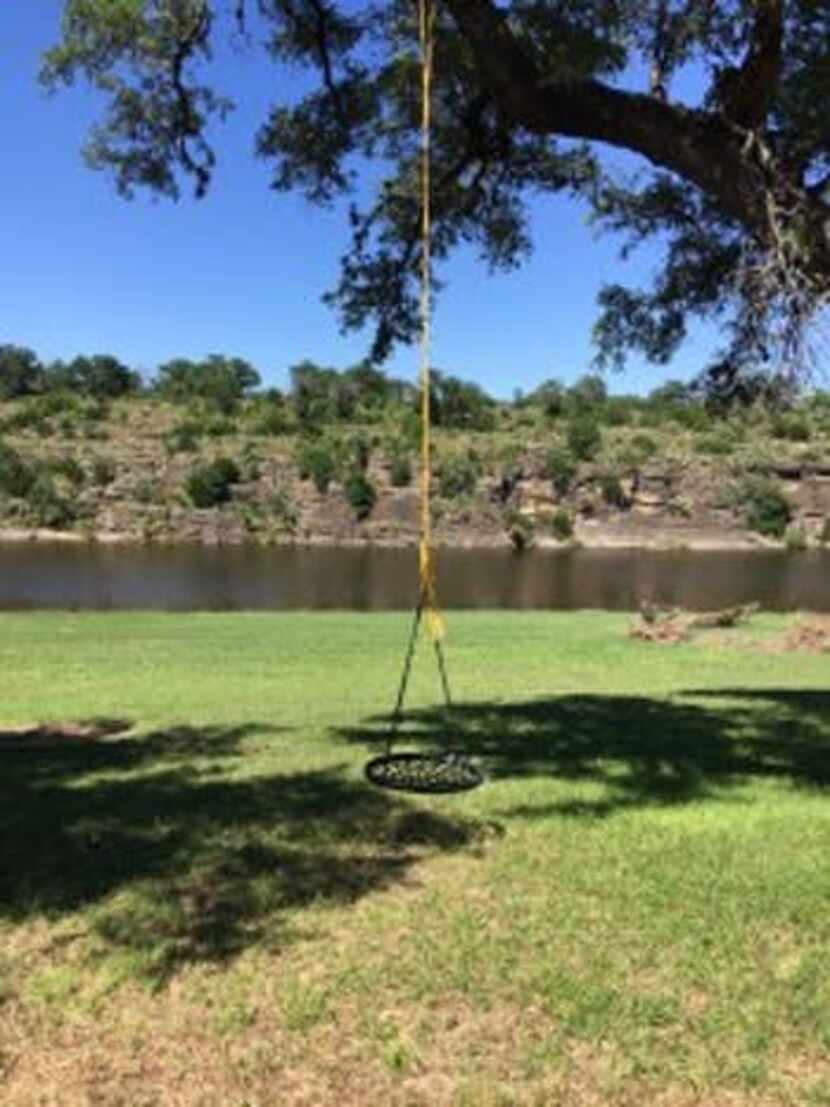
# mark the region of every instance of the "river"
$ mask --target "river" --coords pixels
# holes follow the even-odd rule
[[[373,548],[289,548],[96,545],[36,542],[0,544],[0,610],[48,609],[275,610],[377,610],[409,608],[417,592],[416,553],[412,550]],[[711,552],[607,550],[531,551],[518,554],[508,550],[439,550],[438,563],[440,600],[445,608],[580,609],[632,610],[643,599],[701,611],[756,600],[764,609],[830,611],[830,552],[724,551]]]

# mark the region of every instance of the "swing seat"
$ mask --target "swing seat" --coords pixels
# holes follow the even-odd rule
[[[466,755],[452,751],[429,753],[409,752],[389,753],[375,757],[365,765],[365,776],[373,785],[390,790],[426,794],[448,794],[470,790],[482,784],[484,779],[480,770]]]

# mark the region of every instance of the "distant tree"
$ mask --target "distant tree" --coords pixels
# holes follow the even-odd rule
[[[336,394],[339,384],[339,375],[335,369],[321,366],[310,360],[304,360],[290,368],[291,390],[291,398],[298,421],[302,429],[309,429],[330,422],[338,416],[338,408]]]
[[[352,414],[360,408],[365,412],[380,411],[390,400],[390,383],[384,373],[370,362],[364,361],[342,373],[342,383],[353,399],[353,407]]]
[[[595,336],[601,357],[613,363],[635,351],[665,365],[696,315],[723,323],[729,360],[741,367],[798,363],[802,337],[830,291],[830,132],[828,127],[830,7],[825,0],[443,0],[437,7],[433,150],[436,178],[433,218],[435,259],[471,245],[492,268],[512,268],[530,251],[529,202],[538,192],[576,196],[588,207],[596,227],[624,236],[627,252],[649,238],[662,249],[649,286],[631,289],[615,284],[603,289]],[[64,0],[60,42],[45,56],[43,78],[51,87],[84,79],[99,91],[105,108],[86,149],[90,165],[110,170],[122,194],[142,187],[175,198],[185,179],[203,196],[214,172],[216,124],[234,108],[210,74],[208,62],[230,41],[261,42],[275,67],[272,99],[259,122],[255,150],[272,165],[271,187],[301,191],[315,203],[328,204],[352,190],[361,165],[376,179],[349,208],[353,240],[332,298],[350,329],[376,321],[378,356],[417,330],[417,129],[418,63],[416,6],[403,0],[382,4],[326,0]],[[616,149],[638,159],[638,172],[622,175]],[[286,63],[305,69],[301,82],[275,68]],[[699,80],[684,80],[692,67]]]
[[[104,399],[114,399],[138,390],[141,383],[139,375],[131,370],[112,355],[99,354],[91,356],[77,356],[66,368],[70,386],[85,394]]]
[[[197,399],[205,401],[227,414],[234,410],[241,399],[261,383],[260,375],[249,363],[241,358],[212,354],[206,359],[198,362],[183,358],[176,358],[159,366],[155,386],[159,394],[174,402],[186,402]]]
[[[567,402],[569,409],[573,412],[595,411],[604,405],[608,398],[607,386],[603,377],[598,374],[586,374],[577,380],[567,391]]]
[[[595,416],[587,411],[580,411],[570,421],[568,426],[567,437],[568,448],[576,459],[584,461],[592,460],[599,451],[602,440],[602,434]]]
[[[762,369],[750,370],[729,360],[724,360],[711,366],[694,381],[695,394],[703,400],[707,411],[714,415],[724,415],[734,409],[747,408],[755,404],[761,404],[771,409],[789,408],[797,396],[796,382],[789,376],[782,374],[770,374]]]
[[[433,369],[431,376],[431,402],[432,416],[436,424],[449,429],[491,430],[495,422],[495,401],[478,385],[473,382],[466,381]]]
[[[563,414],[565,406],[565,387],[559,380],[552,378],[542,382],[538,387],[517,401],[517,406],[539,406],[548,418],[556,418]]]
[[[43,380],[43,368],[36,354],[30,349],[10,344],[0,345],[0,400],[7,400],[28,395],[39,390]]]
[[[648,404],[658,408],[669,409],[686,405],[694,400],[694,389],[688,384],[679,380],[669,380],[650,391],[647,397]]]

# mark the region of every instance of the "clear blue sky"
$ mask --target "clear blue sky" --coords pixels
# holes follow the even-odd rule
[[[285,385],[288,367],[305,358],[344,369],[365,355],[370,335],[341,336],[335,315],[319,299],[336,281],[338,259],[348,242],[343,210],[321,212],[297,198],[268,190],[269,165],[252,157],[253,135],[271,99],[275,74],[255,53],[219,57],[216,78],[240,104],[221,134],[219,167],[208,199],[197,202],[186,196],[177,204],[139,196],[129,203],[118,197],[110,177],[84,168],[79,149],[99,107],[95,95],[79,87],[48,98],[37,85],[39,55],[57,39],[62,0],[0,4],[0,37],[6,61],[0,72],[0,125],[4,163],[0,185],[0,341],[31,346],[44,360],[105,351],[146,372],[173,356],[200,357],[215,351],[250,359],[268,384]],[[443,275],[450,281],[435,315],[433,364],[447,371],[477,381],[494,395],[509,396],[516,386],[526,391],[551,375],[568,382],[589,370],[596,292],[605,280],[646,280],[659,255],[651,248],[626,265],[616,259],[619,242],[596,238],[586,225],[584,208],[556,197],[534,204],[533,228],[536,247],[532,260],[517,273],[490,277],[470,252],[456,258]],[[647,391],[668,376],[688,378],[700,367],[717,339],[701,330],[666,370],[634,360],[628,373],[608,380],[612,391]],[[416,351],[399,349],[385,369],[410,379],[415,373]]]

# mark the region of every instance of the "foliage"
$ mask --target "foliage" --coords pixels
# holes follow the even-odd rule
[[[205,401],[221,413],[229,414],[235,411],[241,399],[260,384],[260,374],[246,361],[240,358],[213,354],[202,361],[196,362],[183,358],[176,358],[159,366],[155,382],[155,388],[159,395],[175,403],[182,403],[197,400]]]
[[[573,416],[578,416],[585,413],[591,414],[599,418],[608,398],[607,387],[603,378],[597,374],[585,374],[568,389],[566,396],[568,412]]]
[[[733,430],[725,426],[696,436],[695,443],[695,449],[701,454],[715,456],[726,456],[733,453],[738,443],[736,436]]]
[[[602,441],[602,433],[596,418],[588,412],[583,412],[570,419],[567,428],[567,439],[568,447],[575,458],[581,461],[591,461],[599,451]]]
[[[174,425],[164,436],[163,441],[168,452],[172,454],[196,451],[199,446],[199,441],[203,428],[199,422],[191,419]]]
[[[434,369],[431,374],[430,387],[430,401],[432,421],[437,425],[449,429],[479,431],[493,430],[495,424],[495,401],[478,385],[441,372]]]
[[[0,400],[8,400],[32,394],[41,387],[43,371],[40,361],[32,350],[11,344],[2,344],[0,348]]]
[[[412,464],[410,451],[407,441],[402,437],[396,435],[388,440],[386,447],[386,458],[390,474],[390,482],[393,487],[405,487],[411,484],[413,477]]]
[[[534,542],[536,529],[533,519],[527,515],[517,510],[511,510],[507,515],[505,521],[506,530],[511,544],[516,551],[520,552],[532,546]]]
[[[556,419],[564,413],[566,391],[564,386],[559,380],[552,378],[544,381],[532,391],[517,402],[517,407],[539,407],[547,418]]]
[[[565,508],[559,508],[553,514],[550,521],[550,529],[554,537],[561,541],[569,541],[573,536],[574,530],[572,516]]]
[[[291,428],[291,424],[285,398],[277,388],[270,388],[260,395],[255,396],[246,407],[245,415],[252,432],[257,435],[268,436],[276,436],[286,434]]]
[[[620,480],[615,474],[604,473],[599,476],[600,491],[603,499],[608,505],[622,509],[629,507],[629,501],[622,487]]]
[[[289,493],[283,488],[277,488],[271,495],[268,502],[269,511],[276,521],[290,534],[295,534],[299,521],[299,512],[295,503]]]
[[[93,458],[92,467],[92,479],[94,484],[100,487],[105,487],[111,484],[114,480],[117,474],[117,468],[115,462],[112,458],[98,455]]]
[[[29,492],[35,480],[35,474],[33,469],[20,455],[15,449],[0,440],[0,492],[13,497],[25,497]]]
[[[186,479],[185,490],[196,508],[207,508],[220,505],[231,499],[233,487],[242,478],[237,464],[228,457],[220,456],[212,461],[191,470]]]
[[[78,518],[77,508],[71,501],[59,494],[47,470],[42,469],[37,474],[26,495],[27,504],[32,521],[35,525],[47,528],[58,529],[71,526]]]
[[[377,499],[377,491],[374,485],[364,472],[358,470],[351,473],[346,480],[344,486],[344,493],[358,520],[363,520],[371,514]]]
[[[776,414],[771,418],[770,431],[773,437],[793,442],[808,442],[811,437],[811,429],[808,420],[802,415],[790,412]]]
[[[650,435],[643,432],[637,432],[631,436],[627,444],[628,456],[633,465],[642,465],[656,455],[658,451],[657,441]]]
[[[492,269],[510,269],[531,250],[527,203],[536,192],[568,192],[585,204],[596,227],[625,235],[624,256],[650,238],[665,246],[652,286],[633,290],[616,283],[603,290],[595,333],[600,360],[618,364],[634,351],[664,365],[684,338],[691,317],[719,318],[725,331],[724,357],[739,376],[791,356],[803,363],[805,330],[827,295],[830,256],[827,233],[830,144],[824,108],[830,94],[830,12],[826,4],[692,0],[640,3],[447,0],[437,17],[433,146],[437,192],[433,215],[435,260],[472,243]],[[417,194],[418,60],[415,12],[407,4],[357,7],[342,0],[265,3],[236,0],[231,18],[221,0],[159,0],[155,3],[65,0],[61,40],[45,55],[42,78],[50,88],[84,78],[103,96],[105,117],[93,128],[86,153],[90,165],[113,172],[118,189],[128,197],[138,187],[176,198],[185,180],[202,197],[214,174],[216,125],[234,106],[207,77],[207,63],[227,39],[264,43],[274,64],[307,68],[298,96],[295,82],[273,82],[280,91],[257,131],[256,152],[272,165],[272,188],[298,190],[315,203],[328,204],[354,191],[360,164],[378,188],[366,203],[348,208],[353,241],[331,297],[348,329],[376,323],[375,358],[413,336],[418,326]],[[608,146],[640,156],[639,171],[623,177]],[[682,80],[693,66],[704,84]]]
[[[747,478],[738,493],[744,507],[747,526],[762,535],[773,538],[783,538],[792,517],[792,510],[789,502],[774,482],[764,478]]]
[[[103,400],[115,399],[138,391],[141,386],[140,377],[112,355],[97,354],[92,356],[80,355],[68,363],[57,361],[46,366],[43,373],[43,387],[46,391],[71,392]]]
[[[309,434],[328,424],[358,420],[374,423],[386,407],[413,403],[414,389],[404,382],[388,378],[380,370],[365,361],[342,372],[330,367],[322,367],[308,359],[290,368],[291,386],[290,398],[299,427]]]
[[[557,495],[562,496],[566,495],[570,489],[577,472],[577,463],[571,451],[558,445],[547,450],[542,469],[542,476],[546,479],[550,480]]]
[[[334,454],[330,445],[322,441],[308,440],[300,444],[297,451],[296,460],[300,478],[312,480],[318,492],[325,495],[331,482],[336,475],[337,467]]]
[[[79,488],[85,481],[86,476],[83,468],[74,456],[67,455],[51,458],[47,463],[46,467],[51,474],[65,478],[71,484]]]
[[[451,499],[473,494],[481,474],[480,459],[470,450],[447,453],[440,457],[437,468],[439,494],[442,498]]]

